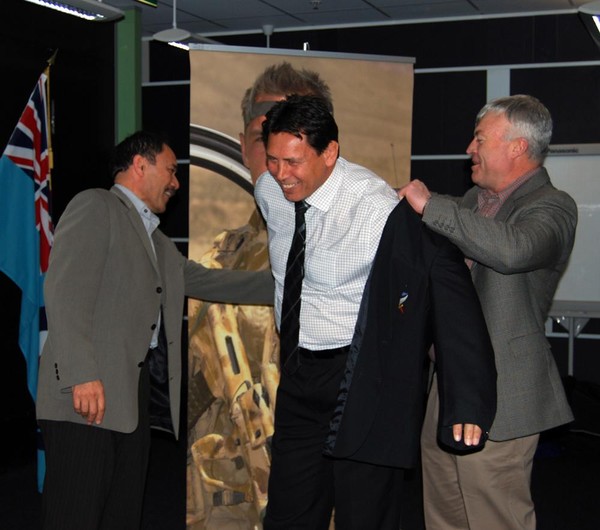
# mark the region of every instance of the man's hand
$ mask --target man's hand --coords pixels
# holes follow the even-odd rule
[[[480,442],[482,434],[482,430],[479,426],[472,424],[453,424],[453,437],[456,442],[460,442],[463,438],[465,446],[477,446]]]
[[[94,423],[98,425],[102,422],[105,411],[105,400],[103,384],[99,379],[81,384],[72,386],[73,405],[75,412],[87,420],[88,425]]]
[[[414,180],[409,183],[398,190],[398,194],[399,198],[406,198],[411,206],[418,214],[422,214],[425,206],[430,198],[431,194],[423,182],[418,180]]]

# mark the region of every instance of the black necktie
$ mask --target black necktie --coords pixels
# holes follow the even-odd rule
[[[302,283],[304,275],[304,262],[306,231],[305,213],[309,206],[305,201],[295,202],[295,230],[288,256],[284,286],[281,317],[280,334],[281,365],[289,375],[294,373],[300,365],[298,354],[299,322]]]

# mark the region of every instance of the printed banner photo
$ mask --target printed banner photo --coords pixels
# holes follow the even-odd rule
[[[266,68],[286,62],[298,70],[306,69],[317,73],[330,88],[333,98],[334,114],[340,130],[340,150],[343,158],[370,168],[395,188],[409,181],[413,82],[413,59],[402,58],[224,47],[203,45],[190,51],[191,68],[189,257],[209,267],[258,270],[269,267],[266,230],[252,196],[252,179],[240,152],[240,134],[244,132],[241,104],[245,92]],[[279,348],[272,308],[213,304],[190,300],[188,309],[189,331],[187,530],[226,530],[259,529],[266,505],[276,391],[279,380]]]

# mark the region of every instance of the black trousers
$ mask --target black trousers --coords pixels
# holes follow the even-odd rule
[[[91,426],[67,422],[43,420],[39,422],[45,446],[47,463],[42,500],[42,530],[137,530],[140,526],[150,446],[150,429],[148,408],[149,398],[149,373],[146,364],[141,368],[139,391],[139,421],[137,429],[133,433],[127,434]]]
[[[292,376],[282,371],[277,397],[275,417],[275,431],[272,444],[272,462],[269,481],[268,501],[263,530],[328,530],[333,509],[336,530],[399,530],[403,470],[344,460],[331,459],[322,455],[324,442],[329,429],[329,421],[336,402],[337,394],[346,363],[347,353],[322,358],[317,351],[313,355],[305,351],[299,368]]]

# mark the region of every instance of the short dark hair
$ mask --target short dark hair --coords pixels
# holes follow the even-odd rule
[[[133,158],[137,155],[141,155],[153,164],[156,164],[156,157],[168,144],[166,137],[162,134],[146,131],[138,131],[127,137],[118,144],[114,149],[111,163],[111,173],[114,180],[117,174],[128,169],[133,162]]]
[[[304,136],[307,142],[320,156],[332,141],[338,142],[338,128],[327,101],[317,96],[310,96],[292,95],[277,103],[266,115],[266,119],[262,125],[262,139],[266,146],[270,134],[286,132],[293,135],[300,139]]]

